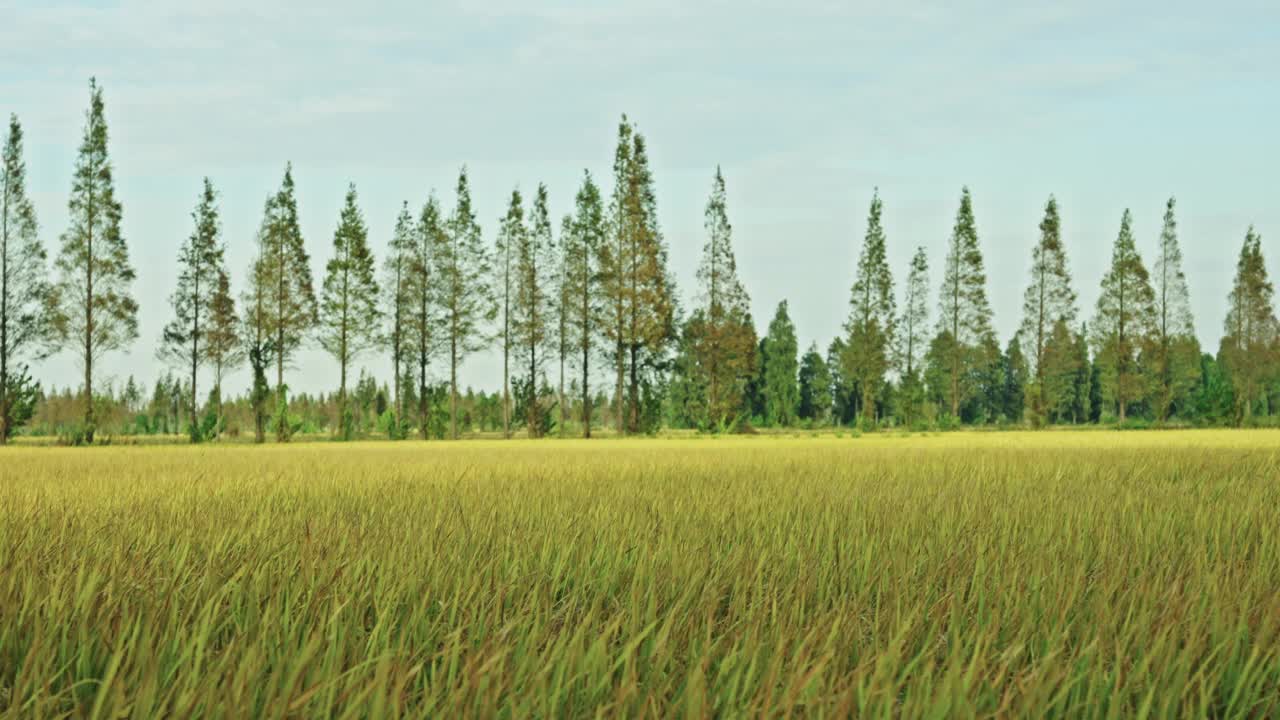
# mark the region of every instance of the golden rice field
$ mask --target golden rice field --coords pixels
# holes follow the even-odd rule
[[[1280,431],[1187,431],[657,440],[334,444],[0,449],[0,714],[23,717],[735,717],[1273,717],[1280,716]]]

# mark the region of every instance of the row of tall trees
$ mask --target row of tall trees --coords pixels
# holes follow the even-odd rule
[[[137,337],[137,306],[130,291],[135,274],[121,230],[122,208],[115,196],[113,170],[108,151],[108,134],[101,88],[91,79],[90,98],[68,201],[69,221],[53,264],[55,276],[49,280],[35,212],[26,194],[22,128],[16,117],[11,116],[4,146],[0,232],[0,443],[6,440],[29,412],[34,386],[29,373],[29,363],[61,349],[78,355],[86,388],[93,388],[95,368],[106,353],[125,347]],[[84,432],[90,441],[94,431],[94,402],[84,403]]]
[[[278,441],[286,441],[297,425],[290,419],[284,371],[293,357],[312,338],[338,362],[338,399],[343,408],[340,435],[349,439],[354,431],[346,403],[348,374],[358,357],[376,350],[389,352],[394,370],[398,435],[405,432],[405,391],[413,385],[422,404],[428,396],[428,370],[442,350],[450,366],[450,396],[457,396],[457,368],[466,356],[483,348],[485,325],[493,316],[488,291],[489,260],[472,207],[466,168],[459,174],[454,211],[445,218],[434,195],[430,196],[415,222],[405,204],[398,216],[381,282],[354,184],[349,189],[334,232],[332,253],[317,300],[308,257],[297,222],[297,206],[291,168],[287,168],[280,189],[267,200],[257,240],[258,250],[244,298],[243,335],[254,377],[255,433],[262,442],[270,424]],[[266,372],[275,364],[274,409],[266,406],[272,395]],[[451,400],[451,432],[457,436],[456,400]]]
[[[1173,201],[1169,199],[1153,266],[1143,264],[1126,209],[1090,322],[1081,322],[1056,199],[1048,198],[1032,255],[1019,330],[1003,351],[996,341],[973,197],[963,188],[931,317],[929,264],[922,248],[914,254],[901,288],[894,287],[881,197],[873,194],[850,290],[848,318],[825,357],[813,346],[801,356],[785,302],[759,338],[736,262],[725,177],[717,167],[704,213],[705,242],[696,277],[698,289],[687,312],[676,301],[645,136],[624,116],[618,128],[610,194],[584,172],[571,212],[555,224],[549,209],[549,190],[540,183],[529,198],[516,188],[488,246],[474,210],[466,167],[459,174],[448,212],[432,192],[416,215],[404,203],[379,270],[354,184],[346,194],[318,293],[301,230],[292,167],[264,204],[253,261],[238,299],[232,292],[217,191],[206,177],[192,213],[192,232],[179,246],[172,318],[164,328],[157,354],[187,377],[182,397],[192,439],[216,437],[223,427],[222,386],[227,373],[247,363],[253,374],[248,396],[256,440],[287,440],[301,425],[291,411],[286,373],[302,347],[319,346],[337,361],[338,436],[352,438],[361,425],[348,397],[349,376],[361,358],[385,352],[392,363],[391,435],[430,434],[435,369],[447,366],[448,435],[459,436],[458,369],[470,355],[496,345],[504,358],[500,411],[505,436],[519,423],[533,437],[576,424],[586,437],[603,408],[618,433],[648,432],[669,421],[713,430],[832,417],[871,427],[885,420],[909,424],[926,417],[972,422],[999,416],[1032,424],[1085,421],[1100,414],[1125,422],[1135,409],[1158,421],[1190,415],[1209,374],[1194,332]],[[11,116],[3,148],[0,216],[0,442],[32,414],[39,391],[29,365],[61,350],[76,353],[83,371],[83,434],[91,442],[95,429],[95,372],[104,354],[125,348],[138,338],[134,278],[115,192],[102,90],[94,80],[68,202],[69,220],[50,274],[33,207],[27,196],[22,126]],[[1243,243],[1215,371],[1230,381],[1234,417],[1242,423],[1270,410],[1271,389],[1280,377],[1280,334],[1259,236],[1251,227]],[[199,412],[201,370],[212,372],[207,413]],[[611,375],[610,393],[592,383]]]
[[[849,319],[824,358],[814,346],[804,354],[797,373],[771,370],[783,364],[769,353],[790,323],[784,302],[754,354],[749,351],[755,338],[729,245],[723,179],[718,172],[708,208],[708,242],[699,274],[702,303],[685,325],[673,392],[676,424],[715,428],[729,418],[785,425],[790,415],[776,407],[779,396],[802,418],[821,419],[829,413],[870,426],[890,417],[897,423],[913,424],[930,407],[933,415],[956,423],[996,419],[1036,426],[1111,417],[1125,423],[1136,406],[1149,419],[1191,418],[1203,410],[1205,386],[1219,370],[1230,379],[1236,422],[1248,422],[1256,411],[1269,411],[1280,375],[1280,335],[1258,234],[1250,227],[1240,256],[1219,356],[1203,355],[1195,336],[1173,199],[1167,203],[1153,267],[1149,272],[1138,251],[1129,210],[1124,212],[1091,322],[1078,322],[1077,298],[1061,233],[1061,216],[1056,198],[1048,198],[1033,251],[1020,328],[1003,351],[996,342],[972,195],[963,189],[938,291],[937,319],[929,328],[929,267],[923,248],[913,255],[901,294],[901,309],[888,263],[882,200],[873,195],[851,291]],[[726,316],[748,320],[707,323],[719,315],[717,297],[742,298]],[[779,377],[789,377],[798,394],[778,393]],[[721,387],[744,391],[727,397]]]
[[[349,190],[335,233],[320,300],[316,301],[308,258],[297,223],[297,207],[291,170],[287,169],[280,190],[267,200],[247,292],[242,297],[244,353],[224,356],[224,363],[247,357],[254,372],[255,429],[260,442],[272,424],[278,441],[292,433],[284,369],[311,335],[338,362],[340,403],[345,398],[348,370],[357,357],[378,349],[389,353],[395,378],[393,405],[398,435],[415,426],[426,437],[430,372],[440,360],[449,367],[450,435],[457,437],[457,370],[467,356],[496,344],[503,356],[502,417],[506,436],[518,420],[533,437],[549,431],[552,405],[559,405],[561,431],[568,423],[568,408],[576,403],[584,434],[589,434],[592,421],[591,363],[598,357],[608,357],[617,375],[613,415],[620,433],[652,429],[661,419],[659,388],[668,346],[674,338],[674,305],[665,247],[656,222],[656,199],[643,136],[624,117],[615,160],[615,191],[609,208],[589,173],[585,175],[575,200],[575,212],[563,218],[556,236],[546,185],[538,185],[528,211],[521,191],[514,190],[492,247],[486,246],[472,204],[466,169],[459,174],[454,209],[446,216],[433,193],[415,220],[406,204],[400,211],[380,280],[354,186]],[[192,346],[200,312],[181,315],[182,340]],[[275,407],[271,409],[267,367],[275,364]],[[558,391],[546,393],[549,377],[559,367]],[[411,386],[419,404],[411,409],[404,401]],[[185,267],[198,252],[184,249],[180,261]],[[566,395],[570,385],[580,394],[572,403]],[[183,355],[199,366],[198,351]],[[204,211],[198,208],[196,242]]]

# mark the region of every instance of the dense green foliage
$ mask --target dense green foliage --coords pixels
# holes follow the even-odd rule
[[[970,400],[982,389],[976,379],[996,361],[992,350],[995,346],[994,333],[991,323],[992,313],[986,293],[986,277],[970,190],[966,187],[963,191],[953,230],[950,238],[939,295],[938,333],[930,348],[936,394],[945,394],[952,418],[961,418],[961,406]]]
[[[433,296],[439,308],[439,321],[443,328],[442,344],[447,350],[450,395],[450,436],[457,439],[459,431],[457,407],[458,391],[458,368],[466,356],[482,349],[486,343],[486,329],[496,316],[490,278],[491,260],[483,241],[473,206],[467,172],[465,166],[459,174],[455,189],[455,207],[438,232],[431,233],[433,269],[435,280]]]
[[[1114,247],[1110,269],[1103,279],[1092,328],[1094,349],[1099,367],[1104,401],[1118,409],[1118,421],[1124,423],[1129,406],[1144,399],[1146,387],[1150,380],[1150,368],[1139,360],[1141,351],[1148,346],[1155,331],[1156,314],[1155,295],[1150,283],[1150,276],[1135,245],[1131,213],[1126,208]]]
[[[190,392],[190,417],[194,420],[197,415],[199,369],[211,359],[209,336],[225,329],[215,326],[215,314],[219,315],[217,322],[226,323],[235,310],[217,306],[228,301],[229,288],[226,284],[225,251],[221,236],[221,226],[216,193],[209,179],[205,178],[197,205],[192,214],[194,230],[179,249],[178,258],[179,272],[176,289],[170,299],[174,315],[164,329],[158,355],[189,372]],[[194,422],[188,430],[193,442],[201,441],[204,437]],[[220,346],[211,347],[214,359],[225,360]]]
[[[1266,401],[1264,386],[1275,382],[1277,354],[1280,349],[1277,344],[1280,333],[1273,303],[1273,286],[1268,277],[1260,237],[1251,227],[1246,235],[1239,257],[1236,275],[1230,297],[1230,307],[1225,325],[1220,356],[1235,382],[1237,414],[1242,420],[1251,418],[1256,409],[1264,410],[1275,405]]]
[[[1025,291],[1022,323],[1019,332],[1022,342],[1026,344],[1028,363],[1031,375],[1026,384],[1026,392],[1030,407],[1029,418],[1034,425],[1043,424],[1052,411],[1061,406],[1070,387],[1056,380],[1075,371],[1076,356],[1068,351],[1070,326],[1076,319],[1076,298],[1061,237],[1061,222],[1056,199],[1051,196],[1046,204],[1044,218],[1040,225],[1041,237],[1033,251],[1030,283]]]
[[[1155,323],[1144,361],[1151,367],[1151,384],[1149,395],[1154,416],[1161,421],[1185,406],[1196,381],[1200,351],[1190,307],[1189,289],[1182,268],[1182,255],[1177,235],[1174,198],[1170,198],[1167,203],[1157,256],[1152,271],[1152,283],[1155,300]]]
[[[698,427],[712,428],[737,425],[743,412],[747,386],[757,370],[757,336],[751,318],[749,297],[737,273],[737,263],[732,244],[732,230],[727,211],[727,195],[723,175],[718,167],[703,217],[707,238],[697,272],[698,296],[693,313],[683,328],[682,337],[687,348],[687,370],[692,386],[698,390],[691,416]]]
[[[368,244],[367,229],[357,202],[356,190],[353,183],[348,190],[333,241],[333,255],[327,264],[319,310],[318,342],[320,346],[339,363],[340,436],[344,439],[352,439],[353,431],[349,409],[346,405],[348,370],[354,359],[362,353],[372,349],[383,340],[379,331],[381,317],[375,260]]]
[[[581,422],[583,437],[591,436],[593,402],[590,390],[592,359],[598,353],[602,308],[602,256],[607,232],[602,197],[589,172],[584,172],[582,184],[575,197],[575,213],[561,238],[563,264],[560,270],[561,290],[565,305],[561,310],[565,327],[565,344],[572,349],[571,363],[577,371],[577,389],[579,393],[580,413],[574,416]]]
[[[319,308],[315,294],[312,271],[299,224],[295,184],[291,165],[287,165],[279,190],[267,199],[258,236],[258,254],[251,276],[250,293],[254,295],[253,348],[249,355],[272,356],[276,369],[275,405],[272,418],[277,440],[282,442],[289,439],[293,426],[288,417],[285,369],[315,329],[319,319]]]
[[[47,275],[45,250],[39,238],[35,211],[26,191],[26,171],[22,128],[16,116],[11,116],[0,162],[0,445],[4,443],[30,416],[33,391],[26,365],[20,363],[42,357],[52,329],[47,306],[52,298]]]
[[[542,401],[546,394],[540,393],[555,347],[555,309],[560,299],[556,284],[558,253],[555,244],[545,185],[539,185],[530,211],[527,231],[517,234],[514,256],[514,290],[511,327],[521,374],[526,380],[523,392],[517,396],[523,412],[517,414],[532,437],[540,436],[545,430],[544,418],[548,409]]]
[[[108,133],[102,89],[91,79],[90,84],[90,103],[75,166],[68,204],[69,226],[62,236],[60,250],[54,262],[58,277],[52,297],[55,301],[48,311],[58,345],[77,355],[83,374],[83,388],[88,399],[95,394],[94,369],[105,354],[123,349],[137,338],[137,303],[131,294],[135,273],[122,230],[123,207],[116,198],[113,167],[108,150]],[[92,442],[96,428],[94,402],[85,402],[82,433]]]
[[[882,204],[877,191],[872,199],[867,222],[867,228],[850,295],[850,314],[844,329],[847,334],[843,366],[846,375],[856,380],[861,390],[859,400],[863,424],[871,424],[877,420],[877,397],[891,367],[896,331],[897,315],[892,276],[886,259],[886,238],[882,223]]]
[[[765,424],[786,427],[793,424],[799,411],[800,399],[798,353],[798,343],[794,324],[790,317],[786,301],[781,301],[768,327],[768,332],[761,342],[761,360],[760,381]]]
[[[675,285],[667,264],[667,248],[658,221],[655,182],[648,157],[647,140],[624,115],[619,126],[614,163],[614,188],[608,211],[609,236],[600,251],[601,291],[606,306],[601,327],[615,371],[614,418],[618,433],[653,432],[661,419],[662,389],[669,363],[671,346],[677,335]]]

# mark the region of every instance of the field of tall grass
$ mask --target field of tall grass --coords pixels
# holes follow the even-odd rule
[[[0,449],[0,712],[22,717],[717,716],[910,716],[1263,717],[1280,715],[1280,431],[1193,431],[1136,433],[975,433],[906,437],[566,441]]]

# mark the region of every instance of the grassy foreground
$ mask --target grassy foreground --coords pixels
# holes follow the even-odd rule
[[[422,443],[184,448],[0,449],[0,711],[12,716],[137,717],[595,716],[825,715],[926,716],[1266,717],[1280,715],[1280,431],[1000,434],[911,437]]]

